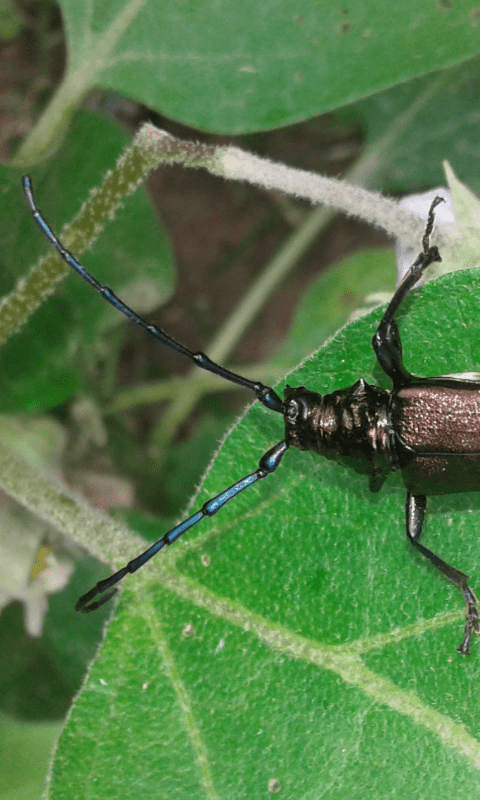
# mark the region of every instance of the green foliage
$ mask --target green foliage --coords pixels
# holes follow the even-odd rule
[[[398,192],[415,191],[424,186],[444,185],[444,178],[441,165],[445,157],[452,163],[458,176],[477,192],[480,187],[479,155],[476,140],[478,131],[477,110],[480,98],[478,88],[479,58],[474,58],[454,68],[416,79],[371,96],[339,111],[339,118],[361,126],[366,131],[367,141],[375,150],[385,137],[388,152],[372,183],[384,192]],[[389,140],[393,133],[395,138],[394,147]]]
[[[118,315],[108,304],[99,303],[98,298],[87,285],[70,275],[65,267],[66,284],[29,320],[29,325],[5,344],[0,357],[1,384],[0,391],[0,408],[2,412],[41,410],[57,406],[75,392],[86,388],[90,369],[98,352],[98,335],[119,322]],[[95,246],[95,254],[82,256],[86,267],[92,266],[98,279],[147,311],[168,299],[173,285],[172,259],[166,235],[159,227],[145,191],[141,190],[126,199],[124,207]],[[91,187],[97,185],[127,144],[128,138],[117,126],[97,116],[80,112],[72,126],[68,139],[54,159],[32,171],[38,204],[57,231],[77,212],[82,198],[86,198]],[[26,209],[18,173],[3,167],[0,171],[0,188],[10,213],[2,215],[2,268],[0,272],[0,289],[3,294],[11,290],[38,254],[45,252],[45,244]],[[139,301],[137,287],[143,287],[143,296],[147,293],[148,303]]]
[[[455,654],[464,629],[461,594],[408,548],[404,535],[404,490],[399,479],[390,478],[379,495],[368,494],[365,479],[313,455],[290,451],[277,473],[232,502],[218,516],[201,524],[149,567],[128,579],[103,650],[61,736],[50,797],[66,798],[88,778],[88,797],[158,797],[158,792],[173,797],[265,797],[270,780],[277,780],[285,796],[385,797],[385,774],[389,775],[389,791],[405,798],[417,786],[419,798],[429,790],[438,798],[460,798],[477,787],[480,759],[477,712],[472,693],[476,673],[477,645],[470,660]],[[436,374],[480,363],[479,275],[460,273],[431,284],[409,303],[408,316],[401,323],[408,365],[414,372]],[[288,383],[325,391],[347,385],[361,376],[378,381],[370,341],[380,310],[343,329],[328,346],[288,377]],[[282,437],[282,421],[256,404],[230,434],[203,485],[194,507],[252,469],[264,450]],[[476,575],[480,570],[477,542],[479,495],[431,498],[426,544],[448,560]],[[463,328],[468,319],[470,337],[466,345]]]
[[[133,96],[159,112],[201,129],[222,132],[240,132],[277,127],[310,117],[418,76],[463,61],[479,52],[478,31],[469,16],[470,6],[466,1],[443,7],[409,0],[379,8],[378,3],[366,0],[347,7],[340,0],[321,5],[283,0],[259,4],[253,0],[240,4],[228,0],[220,5],[210,0],[175,6],[158,1],[149,3],[120,0],[93,3],[88,17],[79,2],[63,0],[62,4],[70,45],[72,70],[92,70],[89,82]],[[98,44],[105,49],[98,60]],[[129,25],[122,29],[122,21],[128,17]]]
[[[476,795],[480,762],[475,685],[479,652],[474,641],[472,659],[457,657],[463,613],[460,595],[404,543],[403,487],[394,475],[379,495],[368,495],[365,479],[308,454],[289,452],[277,474],[247,492],[127,582],[104,646],[72,710],[54,760],[49,798],[264,797],[278,785],[282,797],[434,797],[440,800]],[[404,193],[443,181],[440,162],[445,156],[472,187],[480,186],[477,17],[468,2],[339,3],[245,2],[111,0],[89,3],[61,0],[68,54],[65,77],[11,166],[0,166],[1,293],[11,292],[46,246],[26,209],[20,190],[20,172],[31,170],[39,206],[58,232],[120,156],[129,139],[118,126],[78,107],[91,88],[112,89],[158,113],[208,132],[248,132],[250,149],[262,146],[253,134],[334,110],[338,121],[363,131],[366,147],[352,171],[356,182]],[[46,281],[43,306],[1,350],[0,410],[11,414],[55,409],[62,422],[68,417],[63,403],[77,392],[94,394],[99,406],[113,399],[119,341],[112,329],[119,321],[117,313],[74,275],[57,291]],[[1,619],[3,711],[27,720],[50,720],[64,715],[101,637],[102,614],[82,618],[73,611],[75,597],[99,579],[99,564],[86,561],[64,594],[52,598],[42,642],[25,645],[18,608]],[[137,310],[145,312],[169,298],[173,282],[170,245],[142,189],[130,198],[82,262]],[[401,323],[408,365],[421,375],[473,369],[480,364],[479,279],[462,273],[442,280],[405,304],[411,315]],[[391,287],[390,258],[385,254],[359,253],[316,281],[302,302],[286,343],[266,371],[291,368],[343,324],[368,293]],[[362,377],[383,381],[369,344],[380,310],[344,329],[327,347],[288,376],[288,383],[326,392]],[[227,440],[205,480],[194,507],[255,468],[262,453],[282,437],[282,420],[257,406],[251,408]],[[479,495],[431,498],[425,543],[459,568],[480,576],[477,540]],[[2,798],[38,797],[37,757],[43,765],[52,727],[16,730],[3,721],[2,769]],[[178,450],[165,457],[175,503],[180,505],[218,437],[216,423],[204,425],[182,472],[177,468]],[[109,427],[116,435],[117,463],[133,466],[139,489],[159,487],[159,476],[121,419]],[[137,540],[117,551],[102,542],[102,519],[96,531],[64,529],[120,565],[139,550]],[[164,532],[158,519],[135,512],[131,525],[149,540]],[[25,781],[18,780],[22,763],[3,744],[14,741],[25,754]],[[107,374],[102,383],[95,372],[100,359]],[[59,499],[52,501],[52,521],[59,518]]]
[[[373,293],[393,293],[395,286],[395,268],[392,250],[376,248],[371,250],[366,249],[355,254],[334,265],[316,279],[305,293],[297,309],[289,334],[274,361],[280,364],[287,370],[318,348],[346,322],[351,314],[362,307],[366,299]]]
[[[48,766],[52,748],[59,733],[61,727],[59,723],[44,723],[40,725],[17,721],[2,715],[0,719],[0,748],[2,755],[2,768],[0,778],[0,797],[4,800],[30,800],[41,797],[45,786],[45,776]]]
[[[20,33],[22,26],[22,20],[21,15],[10,0],[0,0],[0,40],[3,42],[7,42],[14,39]]]
[[[64,81],[71,94],[82,94],[95,85],[122,92],[164,115],[204,130],[228,133],[270,129],[292,123],[338,107],[410,79],[461,62],[479,53],[478,32],[468,1],[432,5],[428,0],[408,0],[382,7],[372,0],[363,0],[349,7],[337,0],[328,4],[299,3],[287,0],[259,4],[253,0],[239,4],[230,0],[219,4],[210,0],[174,5],[157,0],[110,0],[83,5],[76,0],[61,0],[71,61]]]

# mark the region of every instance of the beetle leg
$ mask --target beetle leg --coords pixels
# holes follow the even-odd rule
[[[403,365],[401,340],[397,324],[394,318],[395,314],[403,300],[421,277],[425,269],[432,263],[441,260],[437,247],[432,246],[425,252],[420,254],[397,288],[388,306],[372,339],[372,345],[380,365],[385,373],[392,381],[395,387],[401,387],[411,382],[412,376]]]
[[[383,371],[392,381],[394,387],[400,387],[410,382],[412,377],[403,364],[401,340],[397,324],[394,319],[385,319],[384,316],[373,338],[372,343],[377,359]]]
[[[461,644],[457,649],[460,654],[470,654],[470,643],[472,632],[480,633],[479,615],[477,605],[478,601],[473,591],[468,585],[468,576],[464,573],[451,566],[431,551],[418,542],[422,532],[426,508],[426,497],[422,495],[413,495],[408,491],[406,501],[406,528],[407,536],[412,545],[418,550],[441,572],[452,582],[461,589],[467,609],[464,636]]]
[[[408,271],[397,288],[384,314],[372,341],[373,347],[380,365],[387,376],[391,378],[394,387],[403,386],[412,380],[412,376],[403,365],[401,341],[397,325],[394,319],[395,314],[403,300],[418,281],[427,267],[432,263],[441,260],[437,247],[429,244],[434,224],[434,209],[444,198],[436,197],[431,205],[425,230],[422,240],[422,251]]]

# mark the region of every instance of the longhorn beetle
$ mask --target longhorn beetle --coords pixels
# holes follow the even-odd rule
[[[98,583],[77,601],[76,610],[87,614],[108,601],[116,591],[115,585],[129,573],[135,572],[165,546],[171,544],[206,516],[212,516],[239,493],[275,471],[290,446],[311,451],[351,467],[359,473],[368,475],[370,492],[379,492],[389,472],[400,470],[406,487],[406,531],[409,542],[453,583],[461,589],[466,606],[466,619],[463,639],[457,652],[469,655],[472,632],[480,633],[477,598],[468,584],[468,576],[450,565],[420,543],[426,508],[426,496],[480,490],[480,381],[463,376],[418,377],[408,372],[403,362],[401,341],[395,315],[401,303],[429,265],[441,260],[437,247],[429,244],[434,224],[434,209],[443,199],[437,196],[431,205],[422,242],[422,250],[396,290],[373,337],[372,343],[379,365],[393,383],[391,392],[372,385],[361,378],[351,386],[323,396],[302,386],[295,388],[286,385],[283,401],[272,388],[245,378],[213,362],[203,353],[190,351],[159,328],[143,320],[108,288],[98,283],[60,242],[36,206],[30,176],[23,176],[23,190],[35,222],[66,262],[109,303],[161,342],[202,368],[251,391],[266,408],[283,416],[286,436],[262,456],[257,469],[205,503],[201,509],[169,531],[160,539],[114,574]]]

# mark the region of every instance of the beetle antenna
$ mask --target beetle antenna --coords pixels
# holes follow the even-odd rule
[[[30,176],[24,175],[22,179],[23,190],[34,219],[41,231],[55,248],[65,263],[74,270],[108,302],[126,317],[134,322],[163,344],[178,353],[186,357],[199,367],[239,386],[253,391],[260,402],[270,410],[283,414],[284,410],[283,402],[274,390],[260,382],[254,382],[215,363],[208,356],[201,352],[193,352],[168,335],[160,328],[146,321],[138,315],[118,297],[109,287],[101,285],[60,241],[53,231],[36,205]]]
[[[207,501],[201,509],[180,523],[168,532],[160,539],[114,574],[100,581],[90,590],[79,598],[75,607],[77,612],[88,613],[97,609],[108,601],[117,592],[116,588],[112,588],[118,583],[129,573],[135,572],[157,554],[164,546],[173,544],[180,536],[199,522],[206,516],[210,517],[217,513],[225,504],[258,481],[273,473],[279,465],[289,446],[286,442],[282,440],[263,455],[256,470],[238,481],[215,497]],[[99,600],[93,599],[102,594]]]

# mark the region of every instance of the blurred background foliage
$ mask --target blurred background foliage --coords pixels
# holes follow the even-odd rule
[[[353,175],[365,186],[400,196],[444,183],[441,162],[445,157],[474,191],[480,190],[479,122],[480,118],[480,18],[467,2],[402,0],[381,8],[372,0],[352,4],[279,1],[263,3],[202,0],[180,4],[134,0],[35,2],[3,0],[0,5],[0,76],[3,100],[0,110],[1,292],[6,295],[47,248],[22,200],[20,174],[28,169],[34,178],[38,203],[55,230],[60,230],[116,161],[140,124],[147,119],[181,138],[236,145],[296,167],[334,176]],[[181,381],[187,365],[128,324],[75,276],[71,275],[17,335],[7,342],[0,355],[0,410],[4,416],[3,437],[20,454],[86,496],[95,507],[112,509],[143,535],[153,539],[181,515],[222,436],[246,402],[245,396],[228,385],[220,392],[206,385],[192,412],[172,421],[171,408],[189,385]],[[98,279],[188,347],[207,350],[242,297],[310,215],[309,205],[249,186],[229,184],[202,172],[169,167],[159,170],[130,198],[82,261]],[[38,549],[46,542],[53,557],[76,563],[74,577],[62,593],[52,595],[42,637],[25,634],[21,590],[11,590],[0,618],[2,751],[12,767],[2,771],[0,798],[36,798],[45,775],[46,754],[99,642],[105,615],[79,619],[71,613],[77,596],[104,572],[95,560],[82,558],[76,547],[40,525],[37,534]],[[391,292],[395,282],[394,256],[383,234],[356,221],[336,218],[321,230],[307,251],[293,256],[290,271],[234,346],[226,364],[272,384],[331,336],[373,294]],[[2,510],[5,538],[22,513],[5,497]],[[30,768],[19,769],[19,748]],[[11,551],[5,546],[3,560],[9,570]]]

